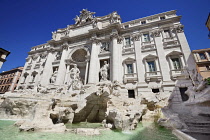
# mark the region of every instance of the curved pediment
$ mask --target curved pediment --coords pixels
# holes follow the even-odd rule
[[[169,53],[165,56],[168,57],[178,55],[183,55],[183,53],[178,51],[173,51]]]
[[[143,58],[143,60],[148,59],[154,59],[158,58],[158,56],[150,54],[146,56]]]
[[[133,58],[129,57],[125,59],[124,58],[123,63],[128,62],[130,62],[137,61]]]

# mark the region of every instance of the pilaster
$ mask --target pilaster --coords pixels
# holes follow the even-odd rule
[[[143,60],[142,55],[138,55],[141,53],[141,43],[140,34],[136,35],[137,37],[132,40],[134,41],[135,53],[136,58],[137,72],[138,82],[141,83],[145,83],[145,79],[144,75],[145,71],[144,65],[142,60],[142,58]]]
[[[122,49],[121,45],[122,41],[122,38],[118,36],[117,30],[113,30],[111,36],[110,36],[112,40],[111,47],[111,54],[112,54],[110,67],[111,73],[111,80],[114,81],[115,81],[115,80],[120,82],[121,83],[123,82],[122,67]]]
[[[45,66],[43,72],[43,73],[40,84],[43,86],[47,86],[49,84],[49,80],[51,75],[53,71],[52,67],[52,63],[54,59],[53,52],[53,50],[52,49],[47,51],[49,52],[48,55],[46,59]]]
[[[100,65],[98,56],[100,48],[99,45],[99,40],[98,42],[97,38],[93,38],[93,37],[91,38],[92,42],[92,46],[90,60],[89,75],[88,79],[88,83],[91,84],[99,82],[99,73]]]
[[[66,45],[62,47],[63,49],[63,50],[60,62],[57,76],[56,81],[56,85],[60,85],[64,84],[65,80],[64,82],[65,78],[65,74],[67,69],[66,70],[65,59],[67,59],[68,51],[68,45]]]
[[[166,59],[164,48],[161,35],[160,36],[160,31],[155,31],[154,30],[153,35],[155,42],[156,46],[157,54],[159,61],[160,70],[162,75],[163,81],[163,82],[170,81],[171,81],[170,76],[170,69],[168,63]]]
[[[188,70],[196,69],[195,63],[193,57],[192,53],[191,52],[190,48],[185,35],[182,27],[178,26],[176,29],[177,33],[177,36],[179,40],[182,50],[182,51],[184,55],[184,57],[186,61],[187,67],[190,69]]]

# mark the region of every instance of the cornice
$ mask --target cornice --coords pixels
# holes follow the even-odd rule
[[[145,20],[149,18],[158,17],[156,16],[161,16],[169,14],[176,14],[176,10],[170,10],[172,11],[168,11],[166,12],[160,13],[153,15],[148,16],[141,18],[133,20],[126,22],[122,23],[122,25],[127,24],[133,23],[136,22],[143,20]]]
[[[134,30],[141,30],[149,28],[157,27],[161,26],[165,24],[172,24],[172,20],[174,20],[174,22],[179,22],[181,18],[181,16],[178,16],[174,17],[163,20],[156,21],[144,24],[141,25],[141,24],[133,26],[130,27],[125,29],[123,28],[122,28],[119,30],[123,33],[130,32]]]

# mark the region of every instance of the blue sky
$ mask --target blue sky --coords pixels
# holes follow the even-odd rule
[[[210,0],[0,0],[0,16],[1,20],[0,25],[0,47],[10,51],[11,53],[8,57],[6,62],[5,62],[0,70],[0,72],[9,70],[18,66],[24,66],[26,57],[31,47],[45,43],[49,40],[51,40],[51,32],[59,28],[63,28],[70,24],[74,24],[73,18],[77,15],[79,15],[79,11],[86,8],[90,11],[96,12],[95,16],[104,16],[116,10],[121,17],[123,22],[124,22],[159,13],[172,10],[177,10],[177,15],[182,15],[181,23],[185,26],[184,30],[190,46],[191,50],[206,48],[210,48],[210,39],[208,39],[208,31],[205,25],[210,8]]]

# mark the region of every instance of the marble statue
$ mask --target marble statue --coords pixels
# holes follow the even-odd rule
[[[113,83],[112,88],[112,94],[115,96],[120,96],[120,92],[121,86],[119,82],[115,80]]]
[[[55,40],[56,38],[57,32],[55,31],[53,32],[52,33],[52,39]]]
[[[57,77],[57,73],[58,73],[57,69],[56,69],[51,76],[50,81],[50,83],[55,83]]]
[[[47,88],[46,88],[42,86],[40,85],[42,84],[38,84],[37,88],[37,92],[42,93],[48,93],[48,92]]]
[[[80,18],[76,15],[75,19],[74,17],[75,23],[76,25],[79,24],[80,20]]]
[[[76,64],[74,64],[74,66],[70,71],[70,81],[68,87],[69,85],[68,89],[71,90],[69,89],[78,90],[82,88],[82,85],[79,74],[80,74],[80,70],[78,69]]]
[[[80,70],[78,69],[76,64],[74,64],[74,66],[70,71],[70,78],[74,80],[77,79],[79,79]]]
[[[83,10],[79,12],[81,13],[78,17],[77,15],[75,19],[74,17],[75,23],[75,25],[79,25],[90,21],[93,21],[94,17],[93,14],[95,14],[95,12],[91,12],[86,9],[83,9]]]
[[[119,15],[118,16],[117,12],[113,12],[111,15],[111,23],[116,23],[121,21],[121,19]]]
[[[104,64],[101,68],[99,72],[101,77],[101,80],[99,81],[107,81],[108,79],[108,74],[109,64],[107,64],[107,61],[104,61]]]
[[[57,52],[55,60],[60,60],[61,58],[62,53],[61,52]]]

